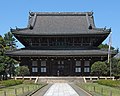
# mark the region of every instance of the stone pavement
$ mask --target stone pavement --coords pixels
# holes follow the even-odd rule
[[[48,89],[52,86],[52,84],[48,84],[48,85],[39,90],[35,93],[32,95],[30,96],[43,96]]]
[[[93,96],[91,95],[90,94],[86,92],[82,89],[73,83],[68,83],[70,84],[66,83],[55,83],[52,85],[53,84],[49,84],[36,92],[37,93],[35,93],[31,96]]]
[[[54,83],[47,91],[44,95],[45,96],[79,96],[77,93],[69,84],[65,83]]]

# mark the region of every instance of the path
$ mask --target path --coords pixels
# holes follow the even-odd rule
[[[54,83],[51,87],[51,84],[49,84],[41,89],[41,90],[38,91],[34,94],[31,96],[93,96],[87,93],[82,89],[77,86],[73,83],[69,85],[68,83]]]
[[[65,83],[56,83],[52,85],[44,95],[45,96],[79,96],[77,93],[69,84]]]

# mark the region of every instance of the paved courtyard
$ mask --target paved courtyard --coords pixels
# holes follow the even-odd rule
[[[77,93],[69,84],[65,83],[56,83],[52,85],[47,91],[44,95],[45,96],[79,96]]]

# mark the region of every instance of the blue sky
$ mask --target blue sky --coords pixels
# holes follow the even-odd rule
[[[92,11],[94,12],[94,16],[96,27],[103,27],[112,28],[112,46],[113,46],[120,49],[120,42],[119,44],[120,38],[120,0],[1,0],[0,3],[0,33],[2,36],[7,32],[9,31],[10,27],[15,28],[15,26],[21,27],[25,27],[27,26],[28,16],[29,11],[38,12],[36,11],[43,12],[83,12]],[[108,43],[108,37],[104,42],[104,43]],[[23,46],[20,44],[18,44],[19,48]]]

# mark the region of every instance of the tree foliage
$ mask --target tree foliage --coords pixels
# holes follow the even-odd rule
[[[110,75],[110,68],[110,64],[106,63],[107,62],[103,62],[97,61],[99,62],[95,62],[91,67],[91,74],[94,75],[100,76],[105,75],[111,76]],[[114,76],[118,76],[119,78],[120,74],[120,59],[112,58],[111,61],[111,72],[112,74],[111,75]]]
[[[16,69],[16,74],[19,76],[23,76],[24,78],[24,75],[29,75],[30,74],[29,69],[27,66],[18,66]]]
[[[111,63],[111,67],[112,75],[115,76],[119,75],[120,77],[120,59],[112,58]],[[108,68],[109,70],[109,65]]]
[[[118,72],[117,70],[118,73],[117,73],[120,77],[120,62],[119,60],[117,67]]]
[[[9,32],[5,34],[4,35],[4,39],[7,46],[9,46],[10,50],[16,49],[16,42],[17,42],[13,36],[14,35],[10,32]]]
[[[100,76],[108,74],[107,73],[107,66],[105,62],[98,61],[94,63],[91,67],[91,73],[94,75]]]
[[[0,73],[4,71],[5,65],[4,67],[4,63],[0,63]]]
[[[109,46],[108,44],[100,44],[98,47],[98,48],[106,50],[108,50]],[[114,50],[115,48],[111,46],[111,50]]]
[[[16,42],[14,37],[13,36],[10,32],[6,33],[3,38],[1,35],[0,37],[0,80],[7,79],[8,75],[10,75],[10,76],[14,74],[15,64],[19,63],[15,60],[5,55],[5,53],[7,50],[11,50],[16,49],[16,43],[14,42]]]

